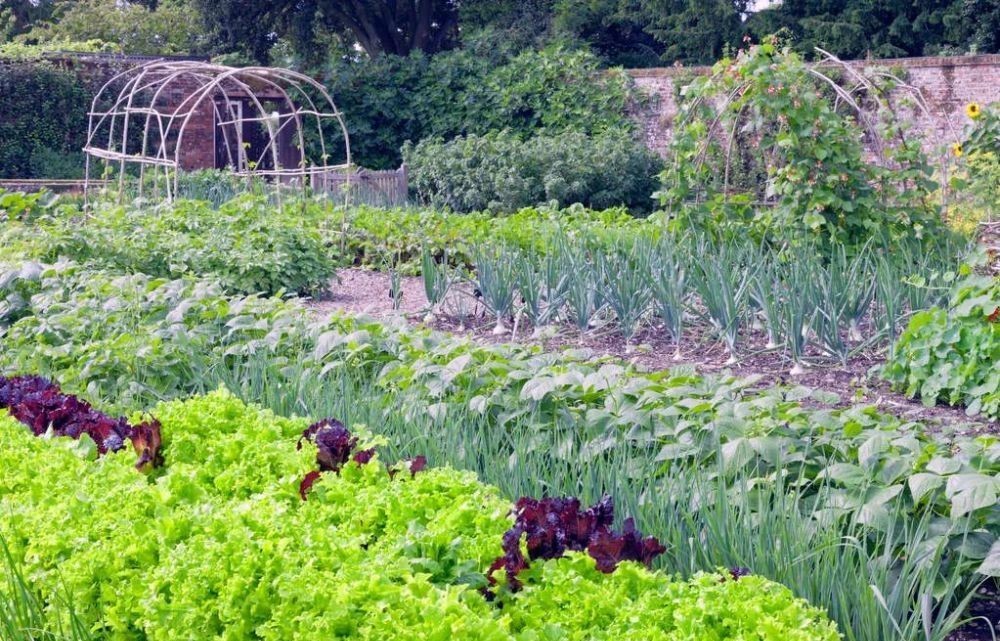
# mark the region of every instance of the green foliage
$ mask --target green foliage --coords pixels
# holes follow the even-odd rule
[[[86,115],[90,106],[90,97],[72,73],[62,71],[43,63],[0,64],[0,111],[4,116],[0,121],[0,178],[53,178],[79,174],[82,167],[82,150],[86,136]],[[50,172],[62,175],[49,176]]]
[[[991,219],[1000,208],[1000,103],[982,107],[979,103],[971,103],[966,106],[966,115],[970,120],[962,140],[954,144],[951,149],[958,165],[950,186],[954,194],[948,213],[949,222],[954,226],[972,227],[968,231],[975,232],[979,222]]]
[[[611,577],[596,571],[593,560],[577,554],[561,560],[533,563],[526,590],[492,606],[476,592],[509,524],[510,505],[470,474],[447,469],[391,476],[378,458],[364,466],[349,463],[339,474],[325,474],[302,502],[297,483],[315,464],[315,447],[296,448],[296,440],[308,421],[278,418],[220,391],[201,398],[158,405],[152,412],[163,422],[165,467],[153,483],[135,471],[125,455],[111,455],[96,463],[82,458],[62,443],[37,439],[12,419],[0,416],[0,505],[7,516],[0,528],[27,581],[53,603],[61,592],[73,599],[78,617],[104,639],[187,640],[193,633],[277,641],[333,636],[367,639],[435,638],[460,634],[462,639],[536,639],[541,632],[577,638],[616,638],[638,634],[645,638],[681,639],[690,633],[726,638],[737,630],[760,629],[803,641],[837,640],[836,628],[825,616],[784,589],[756,576],[735,581],[705,574],[683,583],[627,563]],[[735,600],[742,602],[738,614],[725,606]]]
[[[17,38],[21,41],[36,44],[61,46],[70,42],[104,42],[122,53],[150,55],[195,54],[205,50],[206,43],[200,17],[187,0],[164,0],[154,3],[154,9],[137,2],[119,2],[115,0],[92,0],[76,1],[54,0],[53,14],[48,20],[34,23],[31,29]]]
[[[182,201],[152,205],[139,201],[127,206],[101,205],[88,215],[85,224],[79,224],[80,212],[65,212],[43,227],[47,232],[39,257],[48,261],[63,256],[77,261],[165,278],[175,278],[185,274],[194,274],[216,279],[228,290],[237,293],[274,295],[284,291],[306,294],[324,291],[334,273],[334,264],[319,232],[304,213],[304,207],[292,205],[273,206],[262,196],[245,195],[235,198],[215,209],[203,201]]]
[[[956,284],[947,309],[936,308],[916,314],[898,342],[894,356],[884,369],[883,375],[897,387],[911,396],[920,396],[928,406],[940,402],[965,405],[969,415],[981,415],[996,420],[1000,419],[1000,349],[1000,278],[975,274],[966,266],[967,276]]]
[[[870,0],[849,0],[845,2],[829,3],[822,0],[807,0],[798,2],[773,5],[754,14],[748,22],[749,31],[758,39],[784,29],[791,35],[796,49],[808,55],[818,46],[843,58],[862,59],[866,57],[885,58],[936,55],[952,55],[970,52],[986,53],[997,51],[996,27],[999,23],[995,3],[972,0],[919,0],[912,2],[888,5]]]
[[[360,165],[377,169],[397,167],[401,159],[400,149],[406,141],[418,142],[431,137],[449,138],[506,129],[519,138],[530,137],[542,126],[554,132],[571,131],[590,134],[616,128],[632,127],[625,108],[636,97],[629,80],[621,73],[603,74],[595,55],[556,47],[540,51],[511,52],[484,47],[473,50],[460,50],[428,57],[417,54],[406,57],[385,56],[363,61],[334,61],[323,73],[324,82],[346,117],[353,153]],[[327,136],[335,140],[340,132],[330,130]]]
[[[116,277],[64,266],[3,276],[3,298],[21,306],[4,317],[0,371],[41,372],[68,382],[70,387],[124,408],[214,388],[221,382],[288,415],[308,409],[382,426],[400,444],[479,471],[512,494],[566,492],[594,501],[611,488],[644,530],[670,537],[670,569],[687,573],[724,563],[749,565],[828,606],[842,625],[865,638],[922,638],[925,622],[942,640],[964,608],[962,595],[974,585],[973,572],[996,573],[989,551],[997,535],[998,505],[990,495],[1000,463],[996,442],[904,422],[866,407],[831,409],[829,396],[804,389],[753,391],[754,380],[703,378],[684,371],[646,374],[581,353],[546,354],[529,347],[487,345],[394,324],[337,316],[318,323],[294,303],[227,297],[205,283],[152,281],[142,277]],[[932,586],[936,615],[925,621],[919,601]],[[871,593],[871,584],[887,596],[884,609]],[[706,495],[717,508],[706,512]],[[842,536],[857,542],[844,549]]]
[[[785,240],[806,238],[860,245],[873,236],[889,238],[923,238],[939,228],[939,216],[930,196],[938,188],[932,177],[932,169],[916,141],[908,141],[894,123],[882,123],[876,134],[888,141],[885,152],[892,162],[885,166],[867,160],[857,113],[844,113],[838,106],[839,100],[796,54],[771,43],[755,46],[717,64],[710,75],[694,79],[686,89],[681,114],[671,146],[672,159],[663,177],[662,203],[678,218],[690,217],[695,226],[720,224],[744,230],[748,225],[755,235]],[[739,183],[743,160],[726,151],[736,144],[752,150],[749,182]],[[878,111],[882,96],[872,96]]]
[[[379,270],[385,256],[392,256],[396,268],[411,274],[420,272],[424,248],[440,260],[446,253],[453,266],[470,267],[474,265],[473,254],[475,246],[490,242],[518,247],[525,254],[545,254],[551,248],[562,231],[597,233],[605,229],[610,236],[642,227],[642,222],[621,208],[596,211],[579,206],[572,206],[565,209],[525,208],[511,214],[494,216],[487,213],[454,214],[432,209],[382,209],[370,207],[355,207],[344,211],[347,256],[356,264]]]
[[[436,206],[460,212],[479,211],[510,212],[525,207],[551,202],[563,207],[577,203],[597,209],[624,205],[639,212],[648,211],[660,160],[628,132],[613,131],[591,136],[581,133],[539,134],[523,140],[507,131],[477,136],[470,135],[449,141],[425,140],[416,146],[408,145],[402,150],[411,175],[411,185],[420,198]]]

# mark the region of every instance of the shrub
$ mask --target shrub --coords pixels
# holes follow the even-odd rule
[[[884,370],[884,376],[897,388],[912,396],[920,396],[929,406],[941,401],[951,405],[965,404],[969,415],[981,415],[1000,421],[1000,297],[1000,277],[971,274],[967,268],[967,276],[955,286],[948,309],[935,308],[916,314],[897,342],[895,353]]]
[[[577,553],[551,561],[535,560],[521,578],[525,589],[515,594],[500,591],[494,604],[477,592],[509,522],[510,505],[471,474],[442,468],[414,474],[392,474],[376,455],[364,464],[349,462],[337,473],[324,473],[303,502],[298,483],[315,466],[316,450],[309,442],[296,444],[308,421],[281,418],[242,403],[224,391],[191,400],[161,404],[153,410],[164,424],[164,468],[153,483],[135,471],[131,455],[110,453],[97,463],[57,440],[36,439],[19,424],[0,414],[0,532],[30,585],[52,603],[64,598],[73,604],[78,621],[111,640],[171,641],[201,636],[281,641],[318,638],[399,639],[456,637],[464,639],[538,639],[540,634],[570,638],[727,638],[752,631],[798,641],[833,641],[840,636],[826,616],[781,587],[756,577],[705,574],[680,582],[627,561],[611,576],[598,571],[592,559]]]
[[[404,157],[410,169],[412,187],[420,198],[434,205],[461,212],[478,211],[509,211],[549,202],[562,206],[578,203],[598,209],[624,205],[643,213],[650,208],[660,160],[626,131],[616,130],[592,136],[576,132],[538,134],[523,140],[508,131],[462,137],[446,142],[431,140],[404,147]]]

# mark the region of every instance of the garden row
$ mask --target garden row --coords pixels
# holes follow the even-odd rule
[[[51,375],[107,405],[127,409],[215,389],[220,384],[281,414],[333,415],[375,427],[388,438],[387,451],[403,458],[425,453],[432,462],[472,470],[510,496],[577,495],[590,504],[610,492],[642,531],[654,534],[667,548],[657,567],[685,575],[721,566],[746,566],[822,606],[851,638],[921,638],[926,625],[938,640],[957,624],[980,576],[1000,574],[1000,507],[1000,445],[995,438],[933,432],[860,406],[842,410],[826,406],[831,399],[802,388],[754,390],[752,380],[703,378],[684,371],[643,374],[613,362],[589,361],[585,354],[551,354],[516,346],[489,346],[405,326],[337,316],[318,322],[294,302],[225,296],[221,287],[197,280],[161,280],[142,275],[113,275],[66,263],[53,266],[26,265],[3,276],[0,369]]]
[[[18,222],[8,224],[4,236],[9,252],[51,263],[62,256],[101,267],[173,278],[189,273],[217,280],[233,293],[321,293],[332,280],[336,264],[353,263],[388,270],[393,277],[420,271],[432,309],[465,320],[481,302],[496,320],[498,334],[514,323],[518,328],[568,324],[583,333],[596,328],[614,328],[629,343],[644,329],[663,330],[679,350],[686,333],[724,344],[731,357],[756,350],[780,350],[796,374],[806,362],[846,362],[856,353],[891,345],[910,314],[943,301],[966,243],[945,235],[940,239],[874,239],[862,246],[809,242],[781,245],[744,236],[693,230],[670,233],[662,220],[636,220],[621,210],[524,210],[510,216],[458,215],[419,210],[335,209],[313,200],[294,199],[278,207],[260,195],[229,200],[216,210],[204,202],[187,201],[153,206],[141,202],[125,206],[102,204],[86,214],[71,205],[42,206],[36,201],[22,203]]]
[[[805,641],[838,639],[834,624],[781,586],[741,571],[699,575],[683,582],[638,565],[663,549],[652,538],[644,539],[627,524],[625,533],[613,532],[613,508],[608,501],[582,512],[576,500],[520,500],[515,509],[471,474],[447,469],[424,470],[411,462],[388,467],[370,447],[378,439],[352,437],[338,422],[288,419],[245,405],[226,391],[154,407],[163,427],[162,466],[143,474],[135,469],[134,457],[124,449],[103,448],[99,461],[87,427],[107,419],[41,379],[0,379],[0,538],[10,574],[0,596],[16,599],[18,591],[58,608],[28,607],[30,623],[75,630],[78,639],[168,640],[204,637],[284,641],[323,638],[382,639],[505,639],[638,637],[652,639],[728,638],[749,632]],[[40,440],[13,417],[46,421],[54,429],[85,430],[78,441]],[[0,606],[0,630],[17,622]],[[306,493],[300,479],[314,478]]]

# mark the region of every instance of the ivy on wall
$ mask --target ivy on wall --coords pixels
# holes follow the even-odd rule
[[[16,62],[0,64],[0,178],[72,178],[82,175],[83,157],[81,150],[85,143],[90,95],[73,73],[59,69],[47,63],[31,63]]]

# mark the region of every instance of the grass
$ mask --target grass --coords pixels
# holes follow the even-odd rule
[[[0,638],[4,641],[95,641],[95,637],[75,618],[71,605],[67,603],[51,604],[45,603],[31,588],[15,562],[4,540],[0,536]]]

